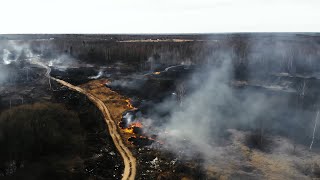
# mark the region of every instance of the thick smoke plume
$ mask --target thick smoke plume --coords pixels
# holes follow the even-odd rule
[[[208,58],[207,63],[200,71],[193,74],[187,82],[186,89],[189,89],[189,93],[183,97],[181,103],[172,103],[172,99],[166,101],[158,105],[155,112],[168,111],[170,115],[166,118],[167,122],[158,129],[165,129],[165,132],[160,131],[158,137],[165,142],[164,146],[179,154],[183,151],[185,155],[190,156],[201,154],[206,157],[213,157],[219,154],[217,148],[220,140],[227,137],[229,129],[236,129],[253,133],[259,132],[261,136],[276,135],[281,135],[301,144],[308,145],[307,141],[311,142],[310,131],[313,127],[313,120],[315,115],[317,103],[313,105],[315,107],[305,111],[299,104],[292,104],[292,97],[299,97],[289,93],[297,93],[300,88],[294,87],[298,91],[284,91],[285,88],[274,88],[281,85],[271,83],[276,83],[280,80],[269,82],[269,77],[277,73],[287,73],[294,77],[299,74],[308,73],[313,73],[320,70],[310,64],[317,65],[315,58],[319,56],[319,49],[316,44],[308,45],[297,50],[297,44],[302,44],[293,36],[289,36],[284,39],[279,39],[275,35],[273,40],[257,40],[253,38],[244,39],[241,45],[246,47],[240,51],[236,46],[233,48],[221,48],[221,50],[215,50],[212,56]],[[308,48],[312,48],[307,56],[307,65],[303,65],[304,61],[304,55]],[[302,81],[294,79],[288,84],[298,84]],[[242,90],[234,85],[239,83],[246,86]],[[244,67],[241,75],[237,74],[237,69]],[[158,119],[164,118],[153,114],[153,118]],[[240,76],[241,83],[237,80]],[[300,132],[298,136],[296,132]]]
[[[244,99],[239,99],[234,93],[230,85],[233,70],[231,56],[225,55],[222,59],[216,60],[215,64],[208,67],[203,67],[201,72],[195,73],[187,84],[188,89],[194,89],[191,93],[184,97],[180,105],[175,104],[172,108],[167,106],[173,103],[164,102],[164,103],[158,107],[164,107],[171,110],[169,120],[161,129],[165,129],[166,133],[159,136],[164,141],[165,141],[169,148],[174,150],[189,149],[191,154],[186,155],[194,155],[194,153],[201,153],[207,156],[212,156],[215,152],[213,149],[215,145],[215,141],[226,128],[233,128],[251,124],[259,114],[263,112],[267,105],[267,100],[263,95],[252,94]]]

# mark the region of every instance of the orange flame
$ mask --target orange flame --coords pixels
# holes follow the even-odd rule
[[[126,99],[125,101],[127,102],[127,107],[130,107],[128,108],[133,109],[135,107],[131,104],[130,99]]]
[[[130,134],[134,134],[133,129],[134,131],[134,127],[138,127],[141,128],[142,126],[143,125],[139,122],[135,122],[133,123],[129,126],[129,127],[124,129],[124,132]]]
[[[134,127],[139,127],[139,128],[143,127],[142,123],[140,122],[136,122],[132,123],[128,128],[123,129],[125,133],[132,134],[134,135],[130,137],[126,140],[132,144],[134,143],[132,142],[130,142],[129,139],[132,138],[143,138],[151,140],[162,145],[164,144],[164,142],[156,139],[156,138],[149,137],[137,134],[134,133]]]
[[[124,129],[124,132],[129,134],[133,134],[133,128],[128,128]]]
[[[131,124],[130,127],[133,127],[131,128],[136,127],[142,127],[142,124],[139,122],[135,122]]]

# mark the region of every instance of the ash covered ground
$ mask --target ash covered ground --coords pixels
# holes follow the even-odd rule
[[[62,149],[61,152],[69,152],[65,162],[50,164],[50,168],[40,171],[37,177],[45,177],[51,174],[69,179],[79,178],[120,179],[123,169],[122,160],[114,146],[99,112],[85,97],[64,88],[53,82],[49,84],[48,79],[44,77],[45,69],[30,64],[29,58],[38,58],[51,68],[51,76],[88,89],[93,93],[107,99],[104,103],[111,108],[120,133],[124,141],[137,159],[137,179],[303,179],[318,178],[320,174],[320,146],[318,124],[319,109],[320,65],[318,60],[320,57],[319,36],[304,34],[245,34],[223,35],[198,36],[194,35],[163,37],[159,36],[143,37],[134,37],[140,41],[132,41],[132,37],[118,36],[119,40],[98,39],[105,36],[81,37],[58,36],[39,41],[35,38],[20,40],[7,40],[14,37],[7,37],[1,44],[2,50],[1,79],[1,117],[0,126],[7,126],[4,122],[11,120],[4,115],[24,105],[39,103],[56,103],[77,114],[80,137],[74,137],[81,140],[78,144],[82,148]],[[0,139],[9,150],[1,152],[11,154],[1,165],[1,178],[32,177],[26,170],[48,162],[42,159],[57,157],[63,160],[64,156],[43,151],[43,155],[24,158],[25,154],[11,152],[20,145],[14,146],[7,142],[9,138],[16,139],[3,134]],[[161,37],[166,41],[152,40]],[[180,37],[181,41],[169,41]],[[15,125],[11,128],[17,128],[21,126]]]

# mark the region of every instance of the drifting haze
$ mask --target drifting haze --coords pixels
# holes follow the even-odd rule
[[[160,131],[159,138],[165,142],[165,147],[179,154],[182,150],[186,155],[191,157],[200,153],[206,157],[211,157],[219,155],[215,149],[218,145],[215,143],[222,137],[226,137],[228,129],[238,129],[254,133],[260,131],[266,132],[266,136],[273,135],[282,135],[289,138],[294,141],[307,145],[311,141],[310,132],[313,129],[315,113],[319,107],[317,102],[310,101],[307,103],[313,103],[310,109],[303,109],[302,105],[304,100],[302,96],[300,98],[300,103],[296,104],[299,94],[295,95],[281,89],[272,89],[273,85],[268,84],[267,79],[274,73],[284,72],[294,77],[299,73],[314,73],[320,71],[319,65],[316,60],[319,58],[319,47],[316,43],[304,45],[293,36],[288,40],[283,41],[275,35],[273,41],[268,40],[264,41],[257,41],[253,38],[244,39],[241,47],[246,46],[245,52],[240,52],[235,48],[224,48],[215,51],[211,57],[208,57],[208,63],[197,72],[187,81],[185,87],[190,91],[183,98],[180,106],[176,103],[172,103],[172,99],[165,101],[157,106],[155,112],[161,112],[166,111],[170,114],[166,123],[158,129],[164,129],[167,133]],[[248,71],[246,76],[242,81],[247,87],[242,90],[233,86],[237,77],[235,68],[239,68],[241,64],[245,64],[247,68],[242,69],[242,71]],[[292,78],[289,83],[301,84],[304,80]],[[157,120],[163,117],[157,117],[153,115]],[[308,64],[304,64],[307,59]],[[292,98],[297,98],[292,102]],[[295,134],[299,131],[299,135]]]
[[[41,49],[44,47],[40,46],[34,46],[29,42],[9,40],[10,41],[4,41],[0,42],[0,84],[10,81],[10,82],[14,82],[19,81],[19,76],[16,74],[23,74],[27,75],[30,68],[26,63],[30,63],[32,61],[40,61],[44,63],[49,66],[52,66],[60,70],[65,70],[71,67],[78,67],[80,62],[66,54],[52,55],[48,57],[43,55]],[[50,51],[53,51],[54,47],[53,45],[47,46],[46,49],[50,49]]]

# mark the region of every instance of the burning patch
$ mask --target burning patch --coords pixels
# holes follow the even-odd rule
[[[141,116],[141,112],[137,109],[133,109],[131,110],[126,111],[122,114],[122,118],[119,124],[120,127],[124,129],[127,128],[128,128],[134,123],[137,123],[135,122],[137,117],[137,116]]]
[[[129,109],[134,109],[134,106],[132,104],[130,99],[125,100],[127,103],[127,107],[131,108]]]
[[[135,108],[134,109],[126,111],[122,114],[122,119],[119,125],[123,131],[123,132],[134,135],[132,137],[128,138],[128,141],[132,144],[136,146],[148,146],[152,144],[154,142],[156,142],[155,137],[147,137],[144,132],[143,127],[143,125],[141,121],[142,115],[139,109]]]

